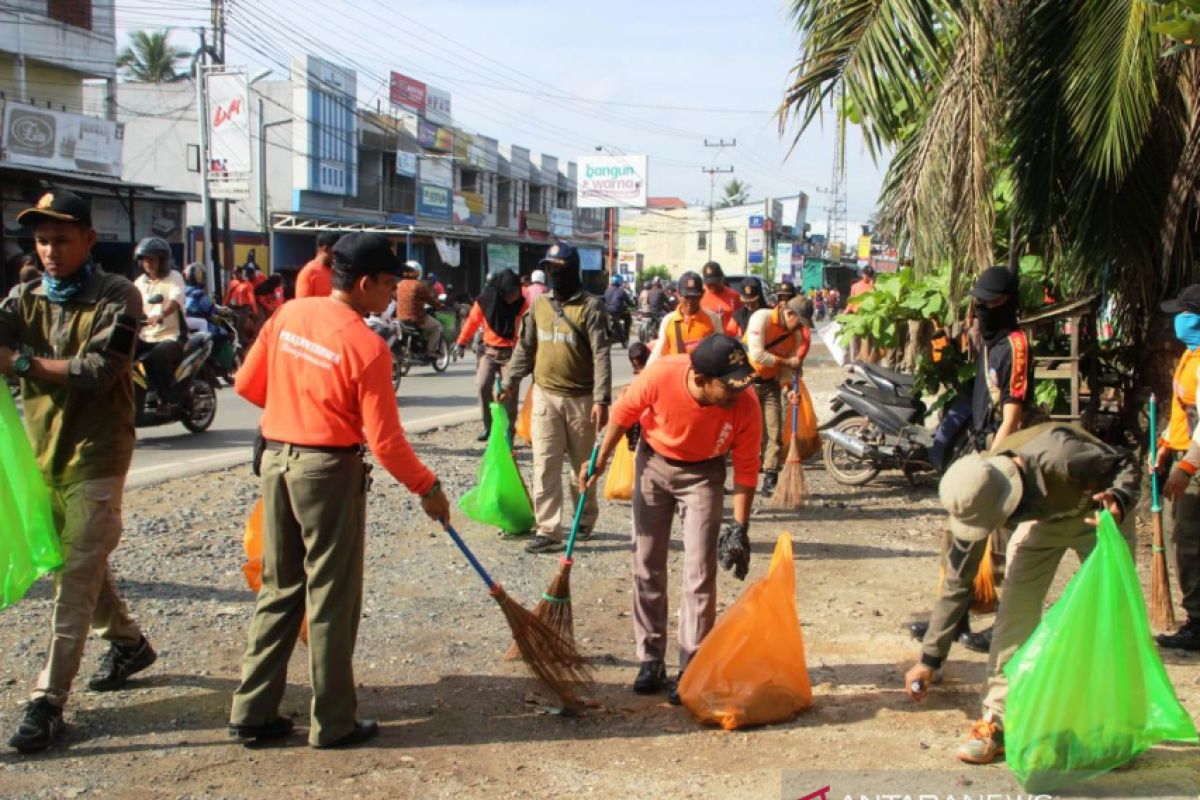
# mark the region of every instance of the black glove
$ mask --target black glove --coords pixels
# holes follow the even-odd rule
[[[750,543],[748,537],[748,523],[743,524],[729,523],[723,529],[718,542],[718,557],[721,567],[728,570],[733,570],[734,576],[739,580],[744,580],[748,570],[750,555]]]
[[[252,474],[257,477],[261,477],[261,464],[265,447],[265,440],[260,429],[257,429],[255,439],[253,444],[252,459]]]

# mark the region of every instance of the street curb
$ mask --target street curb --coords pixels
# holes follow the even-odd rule
[[[250,463],[252,455],[248,448],[240,448],[235,451],[218,453],[181,463],[145,467],[129,471],[125,485],[127,489],[136,489],[158,484],[163,481],[220,471]],[[478,407],[425,418],[404,426],[406,434],[420,434],[439,428],[467,423],[479,417]]]

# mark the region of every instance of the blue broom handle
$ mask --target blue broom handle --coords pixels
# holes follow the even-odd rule
[[[1158,443],[1157,420],[1157,403],[1156,396],[1152,393],[1149,400],[1150,454],[1151,461],[1155,468],[1151,474],[1152,504],[1151,511],[1155,513],[1161,512],[1162,508],[1159,490],[1159,479],[1157,467]]]
[[[458,533],[448,522],[443,522],[443,527],[480,577],[490,589],[494,589],[498,586],[483,566],[478,560]]]
[[[575,512],[571,529],[564,555],[565,560],[571,558],[579,529],[582,515],[588,494],[588,490],[586,488],[580,495]],[[594,474],[600,448],[603,429],[596,434],[596,440],[592,449],[589,461],[587,475],[589,480]]]

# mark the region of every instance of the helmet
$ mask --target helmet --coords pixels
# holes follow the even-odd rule
[[[183,274],[186,282],[196,285],[204,285],[206,282],[206,273],[202,264],[195,262],[188,265],[184,270]]]
[[[621,274],[614,274],[611,278],[610,282],[612,286],[616,286],[617,287],[621,286],[623,282]]]
[[[417,273],[417,278],[420,279],[423,275],[423,266],[417,260],[410,260],[405,262],[404,267],[405,271],[413,271]]]
[[[169,244],[161,238],[157,237],[146,237],[141,240],[135,248],[134,257],[135,261],[144,257],[164,259],[168,267],[173,266],[173,255]]]
[[[538,269],[531,272],[531,283],[538,283],[545,284],[546,280],[546,276],[544,270]]]

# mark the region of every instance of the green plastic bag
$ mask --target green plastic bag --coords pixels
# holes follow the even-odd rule
[[[37,464],[18,412],[6,387],[0,393],[0,610],[15,604],[41,576],[62,566],[62,553],[52,514],[50,496]]]
[[[525,532],[533,527],[535,520],[531,502],[512,454],[507,437],[509,424],[505,406],[494,402],[490,404],[492,423],[487,446],[478,472],[477,485],[460,498],[460,508],[470,518],[481,523],[498,527],[505,532],[512,534]]]
[[[1004,668],[1010,683],[1005,718],[1006,761],[1028,791],[1046,792],[1091,778],[1122,765],[1162,740],[1197,742],[1197,729],[1175,695],[1150,632],[1147,611],[1131,554],[1111,514],[1102,512],[1095,549],[1068,584],[1058,602],[1046,613],[1035,631]]]

